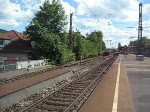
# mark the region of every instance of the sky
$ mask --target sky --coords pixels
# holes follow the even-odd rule
[[[69,22],[69,17],[70,13],[73,13],[73,29],[75,32],[77,28],[80,31],[82,35],[84,35],[93,31],[102,31],[104,37],[103,38],[107,48],[116,48],[118,47],[118,43],[121,43],[121,45],[128,45],[130,41],[136,40],[137,38],[138,33],[137,28],[138,28],[139,10],[139,3],[142,2],[142,7],[143,15],[142,13],[143,23],[143,36],[150,38],[150,0],[60,0],[63,6],[67,16],[67,21]],[[25,27],[29,25],[30,22],[34,16],[37,11],[39,11],[39,6],[41,6],[45,0],[0,0],[0,29],[11,30],[15,30],[19,32],[21,32],[25,31]],[[69,24],[66,27],[68,32],[69,28]],[[49,0],[50,2],[53,0]]]

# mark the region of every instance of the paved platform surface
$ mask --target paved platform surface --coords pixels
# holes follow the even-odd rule
[[[95,90],[88,99],[80,110],[80,112],[134,112],[134,106],[132,100],[132,98],[129,85],[129,81],[128,81],[126,69],[124,65],[120,65],[120,67],[118,63],[119,57],[109,70],[103,79],[102,82],[99,83]],[[119,79],[119,90],[118,92],[114,92],[116,91],[116,83],[118,75],[118,69],[120,69],[120,74],[121,72]],[[117,108],[115,105],[116,110],[113,110],[113,104],[116,104],[117,102]],[[117,94],[117,98],[113,97],[116,95],[114,94]]]
[[[131,90],[133,101],[135,109],[135,112],[150,112],[150,58],[146,57],[144,57],[144,61],[136,61],[136,56],[134,55],[129,55],[125,58],[122,58],[125,56],[121,55],[122,59],[122,63],[126,66]]]
[[[144,57],[144,61],[137,61],[136,59],[136,55],[129,55],[125,56],[123,55],[119,55],[119,56],[104,78],[102,81],[88,99],[80,110],[80,112],[150,112],[150,58],[146,57]],[[118,68],[120,59],[121,58],[119,84],[118,81],[117,82],[118,73],[117,73],[119,66]],[[116,84],[118,83],[118,88],[119,88],[118,92],[115,91],[117,87]],[[117,98],[114,97],[118,96],[117,97]]]

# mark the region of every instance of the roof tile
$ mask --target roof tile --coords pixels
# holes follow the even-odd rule
[[[23,40],[30,40],[27,36],[21,33],[17,32],[13,30],[14,31],[10,31],[5,33],[0,34],[0,38],[3,39],[11,40],[12,41],[20,39]]]

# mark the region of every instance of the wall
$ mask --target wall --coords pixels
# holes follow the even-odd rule
[[[16,62],[11,62],[11,65],[10,63],[6,65],[0,65],[0,72],[13,71],[20,69],[28,69],[29,73],[31,71],[37,71],[35,70],[41,67],[45,67],[46,63],[45,65],[45,60],[35,60],[29,61],[31,60],[27,61],[20,61],[18,62],[14,61]],[[52,66],[47,66],[50,67]]]
[[[21,59],[21,57],[27,57],[28,59],[28,53],[12,53],[4,52],[0,52],[0,57],[14,58],[19,58],[20,61]],[[4,60],[4,64],[6,65],[11,64],[16,64],[16,61],[10,61]]]
[[[17,66],[16,64],[17,68],[17,69],[28,68],[36,68],[34,67],[44,66],[45,64],[44,60],[35,60],[33,61],[27,61],[17,62]]]
[[[3,57],[27,57],[29,55],[26,53],[18,53],[12,52],[14,53],[6,52],[0,52],[0,56]]]

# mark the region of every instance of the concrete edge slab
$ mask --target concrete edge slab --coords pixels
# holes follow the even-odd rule
[[[22,100],[36,93],[41,91],[47,87],[49,87],[55,84],[60,81],[69,79],[72,75],[73,77],[73,72],[71,71],[68,72],[63,74],[55,77],[43,82],[37,84],[30,87],[24,89],[20,91],[10,94],[5,96],[0,99],[0,110],[8,107],[12,105],[13,104],[17,103]]]

